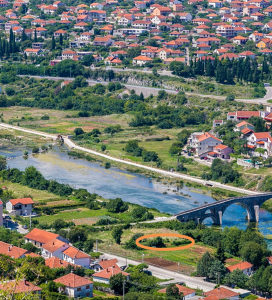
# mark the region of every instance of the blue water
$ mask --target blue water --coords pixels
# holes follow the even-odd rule
[[[22,170],[29,166],[34,166],[48,179],[53,179],[59,182],[68,184],[76,188],[84,188],[91,192],[94,192],[106,198],[114,198],[119,197],[126,201],[157,209],[163,212],[173,214],[216,201],[211,196],[201,193],[201,190],[196,190],[184,185],[180,190],[175,187],[164,184],[140,174],[133,173],[114,168],[106,169],[98,163],[94,162],[90,162],[80,159],[75,159],[68,156],[65,149],[54,148],[54,150],[49,152],[33,156],[31,154],[26,161],[22,156],[23,150],[0,150],[0,155],[4,155],[8,157],[8,167],[15,167]],[[226,211],[223,216],[223,227],[228,226],[236,226],[243,229],[247,228],[246,211],[240,205],[232,205]],[[268,235],[272,234],[272,214],[266,211],[261,209],[260,216],[259,229],[264,235]]]

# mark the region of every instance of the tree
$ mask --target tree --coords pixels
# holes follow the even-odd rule
[[[116,213],[118,213],[126,211],[128,208],[128,204],[124,202],[121,198],[117,198],[115,199],[110,199],[106,206],[109,212]]]
[[[197,267],[197,273],[199,276],[206,277],[208,276],[210,268],[215,259],[211,255],[209,252],[206,252],[201,258],[198,262]]]
[[[63,36],[64,35],[60,34],[59,41],[59,42],[62,47],[63,43]]]
[[[179,292],[179,290],[176,284],[171,284],[167,286],[166,291],[166,296],[169,297],[173,298],[174,299],[183,299],[183,294]]]
[[[85,229],[79,227],[75,227],[71,229],[68,235],[68,239],[69,239],[71,243],[79,242],[85,242],[87,239],[88,235]]]
[[[263,247],[263,246],[253,241],[249,241],[244,244],[241,249],[240,252],[241,255],[244,260],[249,262],[253,264],[255,268],[256,267],[257,267],[264,263],[265,258],[266,256],[266,252]]]
[[[220,262],[224,263],[226,259],[226,258],[223,245],[222,245],[221,241],[219,241],[215,256]]]
[[[75,128],[74,130],[74,134],[77,136],[81,135],[85,133],[83,129],[81,128]]]
[[[112,232],[112,236],[117,244],[120,244],[121,243],[121,239],[123,231],[123,228],[121,226],[117,226],[113,228]]]
[[[0,156],[0,171],[5,170],[7,167],[7,162],[6,157],[2,156]]]
[[[241,270],[237,269],[230,273],[229,273],[225,276],[224,283],[229,286],[234,288],[235,287],[243,288],[243,289],[247,287],[247,284],[248,278]]]
[[[128,289],[128,283],[126,283],[126,276],[125,276],[121,273],[114,275],[110,278],[110,287],[116,294],[121,295],[123,292],[123,285],[125,282],[125,293]]]
[[[217,284],[220,284],[223,278],[226,273],[226,269],[223,263],[216,259],[211,263],[211,264],[208,271],[207,278],[211,280],[213,280],[217,282]]]
[[[56,44],[54,34],[52,35],[51,44],[51,50],[55,50],[56,46]]]

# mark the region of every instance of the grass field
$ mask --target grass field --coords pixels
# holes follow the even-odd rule
[[[118,255],[135,259],[140,261],[143,260],[156,264],[158,263],[168,265],[169,268],[175,270],[177,269],[179,262],[179,270],[185,273],[189,274],[195,271],[196,266],[197,262],[206,251],[214,252],[214,249],[210,247],[204,246],[201,244],[197,244],[191,248],[183,250],[175,251],[158,252],[149,250],[137,250],[125,249],[124,245],[134,234],[139,233],[147,234],[156,233],[161,233],[178,232],[165,229],[157,229],[133,228],[128,230],[124,230],[122,237],[121,246],[116,244],[113,239],[110,231],[98,232],[95,237],[99,240],[99,250],[106,250],[111,253]]]

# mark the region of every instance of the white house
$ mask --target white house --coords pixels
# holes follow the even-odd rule
[[[93,282],[87,278],[82,277],[72,273],[68,274],[54,280],[54,282],[62,284],[65,287],[60,287],[58,291],[63,292],[69,297],[74,298],[89,297],[93,297]]]
[[[36,228],[35,228],[25,235],[25,243],[31,243],[37,247],[40,248],[42,248],[42,246],[56,239],[57,239],[64,242],[69,243],[68,241],[59,235],[51,232],[47,232],[47,231]]]
[[[55,239],[51,241],[50,241],[42,246],[42,251],[41,255],[46,259],[47,258],[56,257],[60,259],[63,259],[63,251],[70,247],[68,244],[60,240],[56,239]]]
[[[11,214],[17,216],[28,216],[32,215],[33,206],[34,202],[31,198],[23,198],[19,199],[13,199],[9,200],[6,204],[6,210]]]
[[[152,59],[146,56],[142,55],[141,55],[139,56],[138,56],[134,58],[133,59],[133,64],[136,65],[142,66],[152,61]]]
[[[245,275],[250,276],[253,274],[253,265],[251,263],[247,262],[240,262],[240,263],[227,267],[228,271],[231,272],[235,271],[236,270],[241,270]]]
[[[97,282],[106,283],[104,284],[109,284],[110,280],[111,277],[120,273],[121,273],[128,278],[129,278],[129,274],[123,271],[117,266],[112,266],[114,267],[110,267],[94,274],[93,275],[93,280]]]
[[[191,151],[195,153],[198,157],[213,150],[215,146],[222,144],[222,141],[213,135],[207,132],[203,133],[196,132],[196,133],[191,134],[191,135],[188,140],[188,145],[191,149]]]
[[[72,246],[69,246],[68,248],[63,251],[63,260],[68,262],[69,263],[81,266],[87,268],[89,268],[90,267],[91,259],[90,255],[87,254]]]
[[[249,145],[258,147],[262,147],[266,141],[268,141],[269,138],[271,138],[271,136],[270,132],[253,132],[247,139],[248,146]]]
[[[99,262],[95,262],[95,263],[91,265],[91,269],[92,269],[96,272],[98,272],[105,269],[115,266],[119,267],[118,266],[117,264],[118,260],[116,259],[111,259],[109,260],[105,259],[101,259]]]
[[[219,288],[214,288],[216,289],[204,293],[205,297],[209,298],[210,299],[222,299],[235,300],[239,300],[239,293],[233,291],[225,288],[223,287],[217,287]]]

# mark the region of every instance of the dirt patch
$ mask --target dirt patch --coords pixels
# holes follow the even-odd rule
[[[74,225],[92,225],[96,223],[99,219],[98,217],[93,217],[88,218],[83,218],[74,220],[72,221],[76,224]]]
[[[72,205],[77,203],[77,202],[70,200],[66,199],[68,200],[65,200],[53,201],[47,202],[45,206],[48,207],[53,207],[65,205]]]
[[[236,264],[240,262],[238,259],[232,258],[228,258],[230,259],[226,259],[225,264],[226,262],[226,266],[231,266]]]
[[[178,265],[178,263],[161,258],[157,258],[155,257],[153,258],[146,258],[145,261],[146,263],[172,271],[179,272],[187,274],[191,274],[194,270],[193,268],[187,265],[183,265],[183,264]]]

